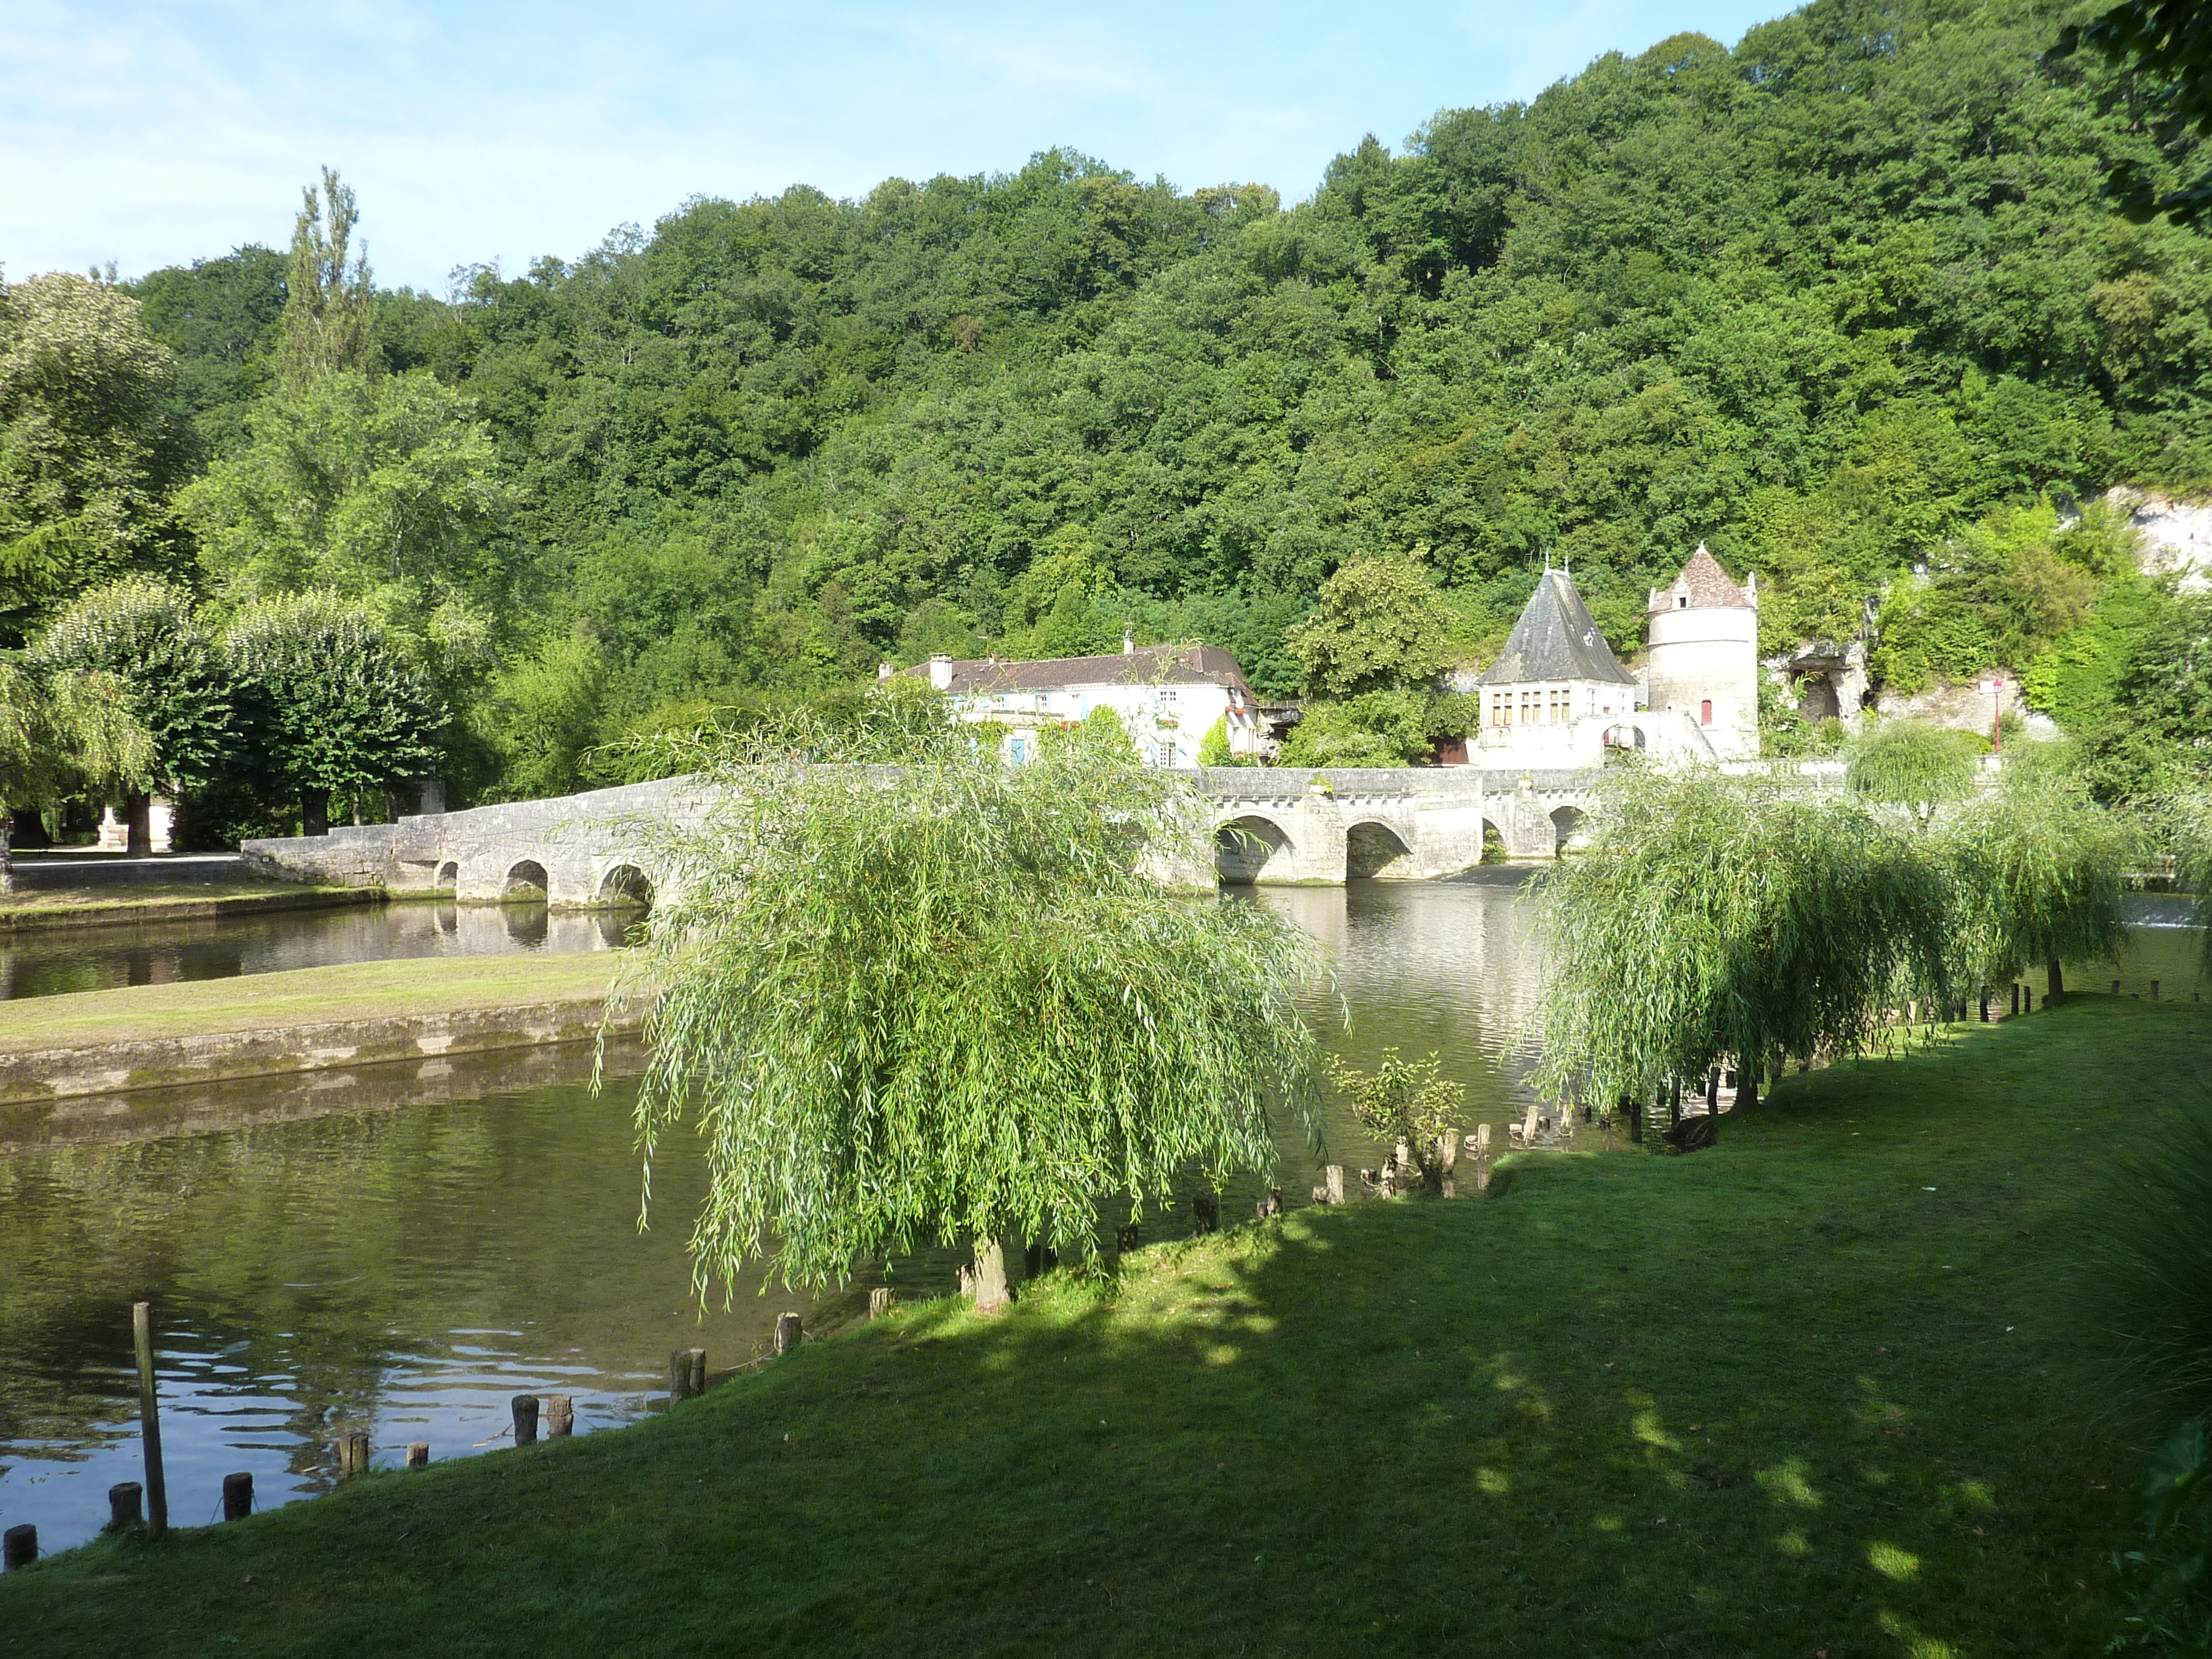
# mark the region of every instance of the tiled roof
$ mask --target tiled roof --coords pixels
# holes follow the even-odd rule
[[[1589,679],[1626,684],[1634,684],[1632,677],[1621,667],[1570,578],[1565,572],[1547,570],[1497,660],[1479,678],[1486,685]]]
[[[1656,591],[1650,608],[1654,611],[1677,608],[1676,597],[1686,588],[1692,609],[1724,607],[1753,608],[1754,603],[1727,574],[1702,542],[1672,586]]]
[[[1231,686],[1251,697],[1236,656],[1224,647],[1200,646],[1139,647],[1127,653],[1037,661],[953,660],[949,690],[951,695],[1029,692],[1097,685],[1200,684]],[[908,676],[928,678],[931,667],[927,662],[903,671]]]

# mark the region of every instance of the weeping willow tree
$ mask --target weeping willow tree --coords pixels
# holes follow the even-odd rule
[[[1731,1058],[1754,1090],[1760,1070],[1781,1056],[1862,1052],[1876,1036],[1887,1011],[1915,996],[1947,1000],[1947,884],[1940,866],[1899,822],[1856,801],[1704,769],[1628,766],[1608,774],[1586,850],[1540,878],[1537,892],[1545,978],[1538,1008],[1542,1055],[1533,1081],[1547,1098],[1565,1103],[1578,1097],[1609,1116],[1619,1100],[1647,1100],[1663,1079],[1696,1076]]]
[[[1952,961],[1962,982],[1982,988],[2013,979],[2033,963],[2047,965],[2050,1000],[2063,1000],[2063,962],[2113,957],[2125,939],[2124,872],[2139,847],[2137,833],[2128,821],[2100,807],[2065,776],[2047,768],[2008,769],[2002,786],[1966,804],[1947,823],[1939,843],[1953,890]]]
[[[2171,796],[2163,805],[2166,831],[2176,856],[2176,873],[2181,888],[2195,896],[2194,921],[2203,930],[2203,960],[2207,971],[2212,971],[2212,793],[2184,793]]]
[[[0,658],[0,894],[13,893],[13,811],[17,805],[46,805],[82,789],[142,789],[147,787],[156,765],[154,743],[133,713],[127,688],[118,677],[103,672],[61,670],[40,672],[10,655]]]
[[[1911,718],[1875,721],[1849,747],[1845,781],[1851,793],[1867,800],[1904,808],[1923,830],[1928,828],[1941,808],[1967,797],[1973,788],[1977,766],[1976,739],[1971,735]]]
[[[746,1263],[762,1260],[788,1285],[839,1283],[862,1261],[972,1237],[984,1279],[1010,1231],[1084,1264],[1097,1261],[1101,1206],[1166,1206],[1177,1173],[1195,1165],[1217,1188],[1232,1170],[1272,1171],[1271,1102],[1287,1102],[1317,1140],[1313,1039],[1288,999],[1306,963],[1298,934],[1269,911],[1176,895],[1153,877],[1179,860],[1211,860],[1191,832],[1204,823],[1181,784],[1139,764],[1124,732],[1086,726],[1065,733],[1028,767],[1001,765],[994,744],[948,721],[934,696],[880,695],[861,722],[836,732],[801,723],[671,746],[660,761],[696,772],[705,803],[696,827],[653,831],[661,893],[635,972],[657,990],[636,1118],[647,1167],[668,1135],[694,1127],[705,1146],[711,1187],[690,1240],[697,1291],[728,1294]]]

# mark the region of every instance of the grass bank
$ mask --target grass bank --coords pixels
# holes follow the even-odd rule
[[[349,1021],[371,1021],[583,998],[604,993],[616,969],[612,953],[590,951],[415,958],[347,963],[212,980],[118,988],[0,1002],[0,1052],[147,1042]]]
[[[2071,1366],[2080,1335],[2053,1285],[2099,1195],[2087,1174],[2112,1142],[2147,1140],[2212,1070],[2212,1021],[2191,1008],[2087,997],[1907,1059],[1795,1078],[1711,1152],[1673,1161],[1627,1154],[1524,1162],[1497,1200],[1357,1205],[1142,1254],[1104,1288],[1049,1279],[996,1321],[934,1303],[799,1353],[634,1429],[363,1480],[334,1497],[166,1540],[107,1540],[0,1580],[0,1654],[644,1654],[732,1646],[765,1653],[1514,1653],[1553,1655],[2088,1655],[2102,1644],[2106,1555],[2129,1527],[2142,1448],[2092,1423]],[[205,1514],[212,1493],[175,1493],[179,1514]]]

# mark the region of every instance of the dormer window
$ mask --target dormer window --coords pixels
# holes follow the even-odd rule
[[[1678,608],[1688,608],[1690,602],[1688,594],[1678,595]]]

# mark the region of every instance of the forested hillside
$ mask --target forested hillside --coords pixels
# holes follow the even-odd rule
[[[1053,654],[1193,634],[1232,647],[1265,691],[1297,689],[1283,634],[1350,556],[1413,553],[1441,590],[1469,661],[1503,638],[1547,551],[1568,562],[1618,647],[1639,646],[1644,596],[1703,538],[1734,572],[1759,571],[1769,646],[1856,634],[1884,603],[1877,665],[1902,683],[2042,664],[2041,694],[2072,724],[2094,724],[2173,603],[2136,575],[2124,532],[2098,518],[2066,531],[2072,505],[2118,482],[2212,489],[2212,279],[2202,234],[2114,217],[2098,187],[2117,158],[2172,167],[2137,122],[2126,82],[2086,58],[2040,64],[2069,11],[2015,0],[1820,1],[1726,46],[1694,34],[1598,62],[1525,106],[1443,112],[1396,153],[1370,137],[1337,158],[1311,201],[1287,210],[1261,185],[1182,191],[1056,150],[1004,177],[888,181],[854,203],[803,189],[744,204],[704,198],[572,260],[459,273],[452,295],[374,291],[324,262],[331,318],[359,298],[374,328],[310,372],[288,339],[286,257],[252,248],[132,283],[148,328],[174,359],[129,501],[112,507],[111,557],[184,575],[217,607],[310,584],[357,594],[416,648],[455,713],[447,770],[472,793],[550,792],[594,776],[594,744],[720,703],[818,692],[934,652]],[[0,517],[19,632],[66,599],[74,578],[31,555],[68,492],[21,490]]]

